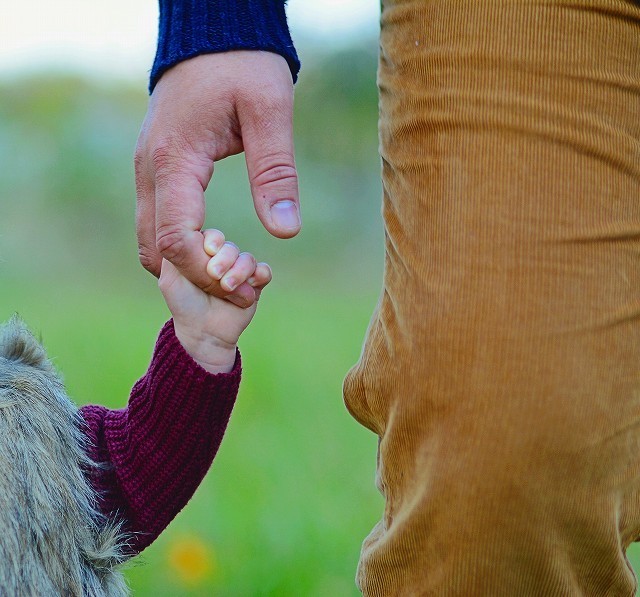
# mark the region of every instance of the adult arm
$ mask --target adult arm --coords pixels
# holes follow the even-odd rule
[[[201,233],[205,217],[204,193],[211,179],[216,161],[244,151],[253,200],[258,217],[267,230],[276,237],[287,238],[297,235],[301,225],[292,132],[293,86],[299,64],[287,27],[283,0],[161,0],[158,51],[151,77],[152,96],[136,149],[137,229],[140,261],[152,274],[159,275],[161,257],[168,259],[191,281],[216,296],[227,297],[244,307],[254,302],[255,294],[247,284],[242,285],[230,296],[206,275]]]
[[[236,397],[241,371],[239,354],[232,373],[214,375],[206,372],[187,354],[176,337],[171,320],[165,325],[160,333],[148,371],[133,387],[127,409],[111,410],[101,406],[86,406],[81,409],[91,444],[90,457],[104,466],[92,471],[91,482],[101,497],[99,506],[103,514],[125,520],[124,530],[132,535],[130,545],[131,555],[137,554],[152,543],[190,499],[210,467],[222,440]]]

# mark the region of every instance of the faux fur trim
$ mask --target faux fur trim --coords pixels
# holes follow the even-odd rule
[[[122,596],[129,594],[120,567],[124,559],[123,550],[126,540],[118,523],[105,518],[97,509],[97,495],[88,481],[88,472],[97,465],[87,457],[84,423],[76,407],[67,396],[62,382],[41,345],[18,317],[14,317],[0,328],[0,595],[25,595]]]

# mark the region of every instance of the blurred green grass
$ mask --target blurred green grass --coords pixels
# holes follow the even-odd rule
[[[336,287],[275,284],[265,292],[256,319],[241,340],[244,370],[243,384],[227,434],[212,469],[192,501],[160,539],[127,572],[135,595],[356,595],[353,579],[360,544],[381,511],[381,502],[373,487],[376,442],[374,436],[350,419],[341,401],[341,380],[348,367],[357,360],[362,336],[376,295],[346,294]],[[46,347],[64,374],[69,393],[79,403],[101,403],[117,409],[125,404],[131,384],[145,371],[157,330],[168,315],[152,280],[146,278],[125,288],[111,287],[108,280],[78,280],[43,291],[35,281],[9,283],[2,294],[0,315],[5,319],[14,305],[35,330],[41,330]],[[192,558],[200,543],[210,561],[209,572],[189,583],[187,570],[172,561],[172,552],[181,544]]]
[[[382,501],[374,486],[376,437],[350,418],[341,400],[341,379],[358,358],[364,332],[377,299],[382,267],[382,239],[376,129],[375,44],[306,62],[296,94],[296,140],[304,223],[302,235],[287,242],[271,238],[262,229],[253,213],[242,156],[218,164],[208,196],[208,225],[222,228],[227,236],[272,265],[275,280],[265,293],[254,322],[240,340],[245,373],[236,409],[214,465],[196,495],[165,533],[129,568],[127,575],[135,595],[218,595],[339,596],[357,594],[354,577],[361,542],[382,514]],[[44,75],[0,83],[0,321],[18,310],[41,337],[66,380],[70,395],[79,403],[100,403],[112,407],[124,407],[130,387],[146,369],[157,331],[168,315],[154,281],[137,264],[134,226],[133,146],[147,105],[144,90],[62,76]],[[633,566],[640,570],[640,550],[635,544],[628,552]]]

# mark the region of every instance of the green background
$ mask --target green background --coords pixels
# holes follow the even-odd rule
[[[218,163],[208,195],[208,226],[218,227],[243,248],[272,264],[275,281],[264,293],[257,316],[241,341],[245,373],[237,405],[214,466],[191,502],[158,541],[129,567],[127,575],[135,595],[355,595],[354,577],[361,542],[382,514],[382,501],[374,486],[377,438],[350,418],[341,399],[342,378],[359,357],[362,341],[380,286],[383,255],[376,117],[375,40],[337,55],[313,52],[314,59],[307,60],[296,93],[296,143],[304,223],[302,235],[289,241],[274,240],[261,228],[253,212],[242,156]],[[153,280],[137,263],[134,221],[133,147],[147,105],[143,81],[137,88],[49,73],[0,82],[0,321],[18,311],[41,338],[65,378],[69,393],[77,402],[124,407],[131,386],[146,370],[157,331],[169,315]],[[640,568],[640,551],[633,546],[629,558]]]

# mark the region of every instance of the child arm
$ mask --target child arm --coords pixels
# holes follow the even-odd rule
[[[210,467],[222,440],[235,402],[241,374],[241,366],[239,352],[231,373],[211,374],[201,368],[186,352],[176,337],[173,322],[169,320],[160,333],[148,371],[133,387],[127,409],[110,410],[100,406],[86,406],[80,410],[89,427],[92,444],[90,455],[95,461],[107,464],[97,471],[92,481],[101,496],[100,510],[105,514],[117,516],[127,522],[125,530],[132,534],[130,549],[133,556],[152,543],[190,499]]]
[[[166,260],[158,283],[173,317],[160,332],[148,372],[134,385],[127,409],[111,410],[98,406],[88,406],[81,409],[92,445],[91,457],[97,462],[107,464],[93,472],[92,483],[101,495],[100,509],[103,513],[121,518],[126,522],[125,530],[131,534],[130,551],[133,556],[152,543],[192,496],[208,470],[220,445],[234,405],[241,376],[240,356],[236,345],[239,336],[252,319],[257,306],[242,309],[226,301],[206,294],[187,280]],[[271,272],[267,264],[258,264],[250,254],[242,253],[218,231],[206,231],[204,235],[205,250],[211,257],[207,269],[212,277],[219,279],[223,288],[247,281],[255,290],[257,298],[271,279]]]

